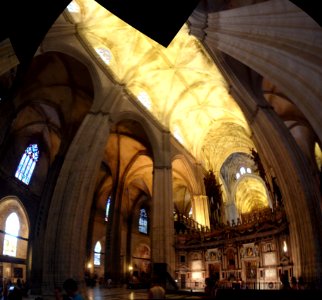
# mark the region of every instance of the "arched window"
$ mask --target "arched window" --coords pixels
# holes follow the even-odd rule
[[[140,208],[139,225],[139,232],[146,234],[147,234],[148,224],[147,214],[145,209],[143,207],[141,210]]]
[[[247,173],[251,174],[252,171],[251,170],[248,166],[248,168],[242,167],[240,168],[240,172],[237,172],[236,175],[236,180],[237,180],[243,175]]]
[[[109,213],[111,202],[111,197],[109,196],[106,203],[105,218],[106,223],[108,221]]]
[[[101,243],[99,241],[95,244],[94,253],[94,265],[95,265],[99,266],[101,263]]]
[[[15,174],[15,177],[19,179],[21,181],[28,185],[30,181],[33,172],[39,157],[38,145],[36,144],[32,144],[27,147],[27,148],[21,159]]]
[[[176,125],[175,124],[173,134],[176,139],[182,144],[184,144],[184,140],[182,136],[180,128]]]
[[[80,12],[80,8],[78,4],[74,1],[72,1],[67,7],[68,11],[72,13],[76,12],[74,13],[76,13]]]
[[[20,226],[19,218],[18,217],[16,213],[11,213],[8,217],[5,224],[5,233],[3,249],[3,255],[16,256],[17,244],[17,237],[19,232]]]
[[[110,50],[106,48],[102,47],[99,47],[95,48],[95,50],[103,61],[104,61],[105,64],[109,65],[111,61],[112,57]]]
[[[149,96],[145,91],[141,91],[138,95],[137,97],[140,102],[149,110],[151,110],[151,106],[152,106],[150,97]]]

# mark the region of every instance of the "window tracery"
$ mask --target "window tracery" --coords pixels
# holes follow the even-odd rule
[[[19,179],[21,181],[28,185],[29,183],[39,157],[39,153],[38,146],[37,144],[30,144],[25,151],[21,159],[15,174],[15,177]]]
[[[98,240],[96,244],[95,243],[94,254],[94,265],[95,265],[99,266],[101,263],[101,248],[102,250],[101,244]]]
[[[148,233],[148,220],[146,211],[143,207],[141,210],[140,208],[139,225],[139,232],[146,234]]]

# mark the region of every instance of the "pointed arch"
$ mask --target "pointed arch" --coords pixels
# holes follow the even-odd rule
[[[235,204],[239,214],[246,213],[252,211],[253,209],[272,208],[272,202],[269,193],[265,184],[261,177],[251,174],[246,174],[240,178],[238,182],[234,186],[232,192],[233,197],[235,200]]]
[[[203,188],[197,180],[194,172],[193,167],[188,159],[182,154],[178,154],[173,157],[172,158],[172,165],[173,173],[182,178],[186,184],[189,190],[192,194],[199,194],[203,189]]]
[[[0,199],[0,242],[2,249],[1,255],[7,255],[13,257],[24,259],[27,259],[28,254],[29,232],[29,228],[30,228],[28,216],[26,212],[25,208],[19,199],[15,196],[8,196]]]

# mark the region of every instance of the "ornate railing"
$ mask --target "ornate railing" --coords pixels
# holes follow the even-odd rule
[[[195,238],[198,236],[202,239],[210,240],[211,239],[225,238],[229,237],[246,235],[255,232],[278,229],[283,227],[282,224],[286,224],[286,216],[283,207],[279,207],[273,210],[269,209],[265,209],[248,214],[244,214],[236,221],[219,224],[216,226],[210,229],[198,223],[193,219],[183,215],[175,215],[175,230],[177,235],[183,235]]]
[[[174,222],[175,230],[177,234],[183,234],[188,233],[186,234],[201,232],[210,232],[210,231],[209,227],[201,225],[201,224],[197,222],[193,219],[182,214],[175,214],[174,218]]]

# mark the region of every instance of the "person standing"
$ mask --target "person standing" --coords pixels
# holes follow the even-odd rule
[[[84,300],[84,297],[80,294],[78,290],[78,286],[77,281],[71,278],[68,278],[68,279],[64,281],[63,286],[64,291],[65,289],[66,295],[61,295],[60,290],[61,289],[57,288],[55,290],[56,297],[56,300]]]
[[[111,288],[112,286],[112,279],[109,277],[107,280],[107,288]]]
[[[154,284],[149,290],[148,295],[148,299],[165,299],[165,290],[162,286],[158,284]]]
[[[163,299],[167,298],[165,296],[166,292],[164,287],[163,287],[161,282],[162,282],[160,278],[156,276],[157,277],[154,277],[152,281],[152,285],[148,291],[148,299]]]

